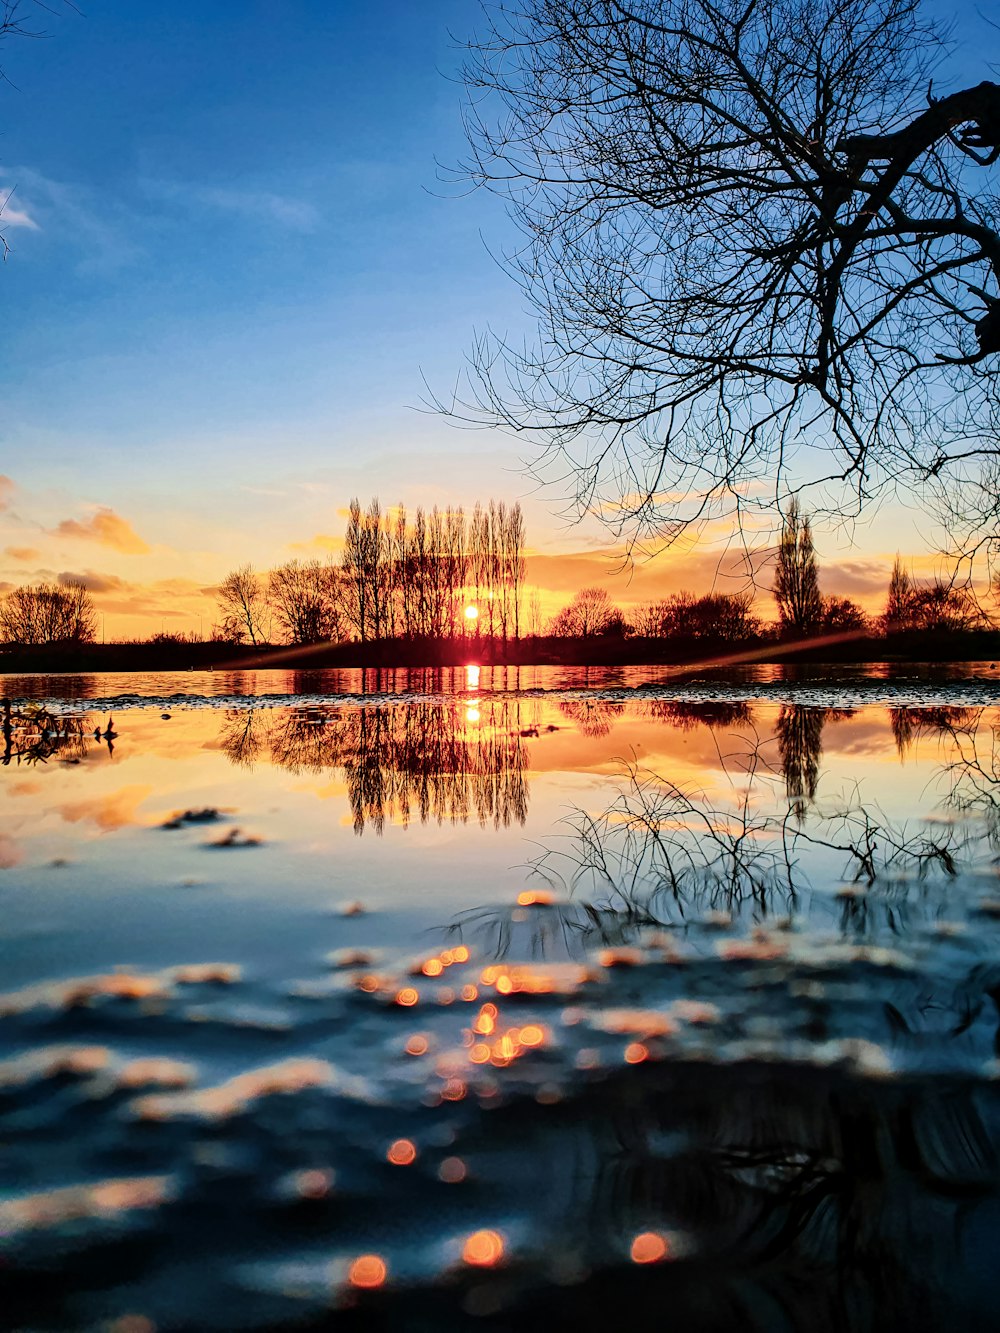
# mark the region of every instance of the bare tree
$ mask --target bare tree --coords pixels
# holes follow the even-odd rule
[[[529,597],[528,606],[528,633],[530,637],[539,637],[542,632],[542,622],[540,594],[538,587],[532,587]]]
[[[882,618],[883,631],[887,633],[906,627],[909,620],[914,590],[913,580],[902,564],[897,553],[890,579],[885,609]]]
[[[793,498],[786,511],[778,550],[774,577],[773,594],[778,607],[781,628],[797,634],[808,634],[818,631],[822,620],[823,602],[819,589],[818,574],[809,516],[802,513],[797,499]]]
[[[990,619],[969,589],[951,580],[939,578],[923,583],[917,582],[905,569],[897,555],[891,576],[885,610],[881,618],[883,633],[910,632],[950,633],[989,628]]]
[[[220,630],[227,641],[239,643],[248,641],[255,646],[266,641],[267,604],[260,578],[250,564],[246,564],[228,574],[218,587],[218,607],[220,615]]]
[[[97,615],[92,596],[82,581],[68,577],[60,584],[27,585],[13,589],[0,600],[0,641],[19,646],[36,646],[54,644],[79,644],[93,641],[96,633]]]
[[[48,36],[47,32],[37,25],[43,14],[54,15],[61,7],[75,12],[76,6],[70,0],[17,0],[0,0],[0,52],[4,43],[12,37],[41,38]],[[6,258],[10,248],[3,232],[3,213],[13,188],[0,186],[0,258]],[[5,70],[0,65],[0,84],[6,82]]]
[[[831,595],[822,598],[822,609],[820,627],[821,631],[826,634],[849,632],[870,632],[872,625],[870,618],[858,604],[851,599],[843,596]]]
[[[753,611],[753,592],[749,590],[738,594],[712,593],[697,597],[687,591],[674,594],[647,613],[644,623],[647,630],[659,610],[659,625],[652,633],[668,637],[680,637],[698,640],[717,640],[730,643],[743,642],[758,637],[762,629],[760,618]]]
[[[1000,535],[1000,296],[1000,224],[987,170],[1000,158],[1000,85],[986,82],[938,97],[928,82],[950,53],[945,37],[915,0],[525,0],[516,7],[492,7],[467,60],[469,157],[459,174],[504,196],[523,239],[505,263],[538,315],[539,337],[534,348],[485,336],[471,352],[471,392],[448,409],[536,436],[559,475],[573,477],[578,507],[610,512],[631,536],[651,531],[663,543],[714,516],[783,507],[789,491],[815,486],[814,511],[856,512],[899,485],[944,500],[957,539]]]
[[[314,560],[306,562],[291,561],[271,571],[268,584],[268,598],[275,616],[291,644],[301,645],[341,639],[342,635],[342,619],[338,601],[337,570]]]
[[[620,610],[612,603],[607,590],[599,587],[589,587],[580,590],[573,599],[552,621],[551,631],[554,635],[585,638],[612,633],[618,630],[624,631],[624,619]]]

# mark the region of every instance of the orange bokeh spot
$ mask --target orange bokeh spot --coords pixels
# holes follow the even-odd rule
[[[387,1158],[392,1164],[405,1166],[411,1164],[416,1160],[417,1152],[416,1148],[412,1141],[404,1138],[394,1141],[388,1149]]]
[[[419,993],[414,987],[405,987],[398,992],[396,996],[396,1003],[405,1007],[410,1007],[416,1004],[419,998]]]
[[[666,1237],[656,1232],[645,1232],[637,1234],[631,1243],[630,1256],[633,1262],[640,1264],[656,1263],[666,1259],[669,1249]]]
[[[385,1282],[388,1274],[388,1269],[384,1260],[379,1255],[369,1254],[360,1256],[351,1263],[348,1273],[348,1280],[351,1285],[358,1288],[367,1289],[377,1288]]]
[[[444,966],[451,966],[455,960],[453,952],[450,950],[443,950],[440,956],[441,961]]]
[[[632,1042],[627,1045],[625,1051],[625,1059],[627,1063],[634,1064],[640,1063],[644,1061],[648,1058],[649,1054],[648,1048],[642,1043],[638,1042]]]
[[[429,1048],[429,1044],[427,1038],[421,1034],[413,1034],[407,1041],[405,1049],[408,1054],[414,1056],[420,1056],[426,1054]]]
[[[431,977],[439,976],[443,971],[444,966],[441,960],[437,958],[431,958],[424,962],[421,969],[424,975]]]
[[[465,946],[458,946],[453,952],[455,962],[462,963],[467,962],[469,958],[469,949]]]
[[[463,1099],[466,1095],[466,1085],[461,1079],[455,1078],[450,1078],[445,1083],[441,1090],[441,1096],[444,1100],[451,1101],[458,1101]]]
[[[534,1024],[523,1027],[520,1031],[520,1041],[522,1045],[531,1047],[541,1045],[545,1036],[543,1028]]]
[[[377,990],[379,985],[378,978],[371,974],[366,974],[359,979],[357,983],[359,989],[367,993],[371,993]]]
[[[495,1031],[497,1013],[496,1006],[489,1004],[482,1006],[473,1024],[473,1030],[480,1035],[490,1035]]]
[[[488,1062],[490,1058],[490,1047],[484,1043],[476,1043],[472,1047],[469,1053],[470,1062],[480,1064]]]
[[[505,1066],[513,1061],[518,1055],[520,1051],[515,1038],[509,1033],[500,1037],[493,1045],[491,1056],[492,1063],[498,1066]]]
[[[474,1001],[478,996],[478,990],[476,985],[468,984],[462,987],[461,994],[462,1000],[468,1002]]]
[[[554,901],[554,897],[550,892],[543,890],[525,890],[518,894],[517,900],[518,906],[546,906],[551,905]]]
[[[496,1265],[502,1259],[504,1251],[504,1240],[498,1232],[490,1230],[480,1230],[470,1235],[465,1241],[462,1252],[462,1257],[465,1263],[476,1266],[489,1267]]]
[[[604,968],[638,966],[644,962],[644,957],[640,949],[635,948],[621,947],[602,950],[599,956],[599,962]]]

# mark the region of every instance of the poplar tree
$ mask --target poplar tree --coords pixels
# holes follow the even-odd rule
[[[781,630],[799,635],[815,633],[821,624],[823,607],[819,586],[817,564],[813,544],[809,516],[802,513],[797,499],[793,497],[787,508],[777,556],[773,592],[778,607]]]

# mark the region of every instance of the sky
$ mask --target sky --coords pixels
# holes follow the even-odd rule
[[[531,447],[490,430],[467,431],[424,409],[429,390],[448,397],[478,329],[531,335],[521,298],[491,257],[513,238],[499,202],[439,178],[463,153],[460,43],[480,20],[478,0],[284,0],[281,6],[246,0],[182,6],[162,0],[96,0],[79,10],[25,2],[24,20],[47,34],[38,40],[10,39],[0,49],[0,226],[11,250],[0,270],[3,316],[0,350],[0,588],[75,574],[92,587],[107,638],[158,632],[209,633],[215,612],[214,587],[229,569],[249,561],[259,568],[335,550],[351,495],[415,507],[518,499],[526,511],[530,577],[550,614],[583,585],[603,582],[625,607],[683,587],[705,590],[724,556],[728,532],[716,530],[697,548],[665,553],[627,574],[610,535],[593,520],[568,527],[560,493],[540,490],[524,471]],[[852,531],[817,531],[824,587],[878,609],[897,549],[921,572],[932,568],[918,511],[899,507]],[[998,35],[966,0],[957,8],[957,67],[976,81],[991,76],[982,51],[1000,54]]]

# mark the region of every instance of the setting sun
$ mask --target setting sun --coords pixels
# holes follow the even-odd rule
[[[471,622],[476,620],[479,614],[478,607],[469,603],[464,610],[464,614],[466,619]]]

